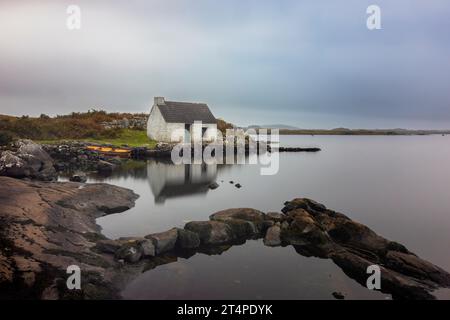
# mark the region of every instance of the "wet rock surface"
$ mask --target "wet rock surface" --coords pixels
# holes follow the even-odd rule
[[[87,180],[87,176],[86,174],[81,172],[78,172],[74,174],[68,179],[73,182],[78,182],[85,183]]]
[[[266,217],[264,213],[258,210],[250,208],[234,208],[217,212],[209,216],[211,221],[219,221],[227,223],[233,229],[239,228],[239,222],[243,225],[248,226],[248,232],[245,233],[245,237],[252,236],[256,235],[269,227],[271,223]]]
[[[186,224],[185,229],[189,231],[197,234],[202,245],[219,245],[234,242],[235,238],[230,227],[226,223],[218,221],[194,221]]]
[[[365,287],[367,278],[367,267],[374,265],[380,266],[381,272],[381,291],[392,294],[393,298],[404,299],[433,299],[431,292],[437,288],[450,286],[450,274],[444,270],[420,258],[400,244],[383,238],[366,226],[352,220],[343,214],[328,209],[323,205],[309,199],[299,198],[286,203],[282,211],[288,216],[289,226],[282,230],[281,236],[283,240],[293,245],[297,252],[304,255],[331,259],[349,276]]]
[[[119,260],[123,260],[130,263],[134,263],[139,261],[143,255],[143,251],[140,246],[138,241],[131,241],[123,244],[115,253],[115,257]]]
[[[199,247],[200,245],[200,239],[198,234],[184,229],[178,229],[178,234],[176,246],[180,249],[194,249]]]
[[[342,300],[346,298],[345,297],[341,292],[333,292],[332,294],[334,298],[338,300]]]
[[[156,254],[161,254],[173,250],[177,241],[178,236],[178,232],[176,228],[174,228],[167,231],[146,236],[145,238],[150,240],[152,241],[154,245],[156,250]]]
[[[105,215],[107,211],[125,210],[132,207],[137,197],[132,191],[118,187],[104,184],[96,184],[84,185],[72,182],[32,182],[0,176],[0,222],[2,227],[0,231],[0,298],[6,299],[17,298],[35,299],[46,298],[70,299],[68,298],[85,299],[118,298],[118,293],[111,281],[117,263],[110,254],[103,254],[94,246],[105,239],[100,233],[100,228],[95,222],[96,218]],[[67,277],[66,270],[69,265],[78,265],[83,271],[83,283],[89,284],[76,292],[68,290],[65,283]],[[112,243],[102,242],[103,250],[115,251],[119,248]]]
[[[280,236],[281,232],[281,229],[279,225],[274,225],[268,229],[264,238],[264,244],[267,246],[273,246],[273,247],[282,245],[281,244],[281,240]]]
[[[102,160],[98,160],[96,168],[99,173],[100,173],[108,175],[112,173],[116,167],[116,165],[110,162]]]
[[[210,188],[208,189],[214,190],[218,188],[219,186],[219,184],[215,182],[211,183],[208,187]]]

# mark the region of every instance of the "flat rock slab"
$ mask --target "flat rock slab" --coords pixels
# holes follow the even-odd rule
[[[0,249],[0,288],[9,287],[12,291],[0,290],[0,298],[11,298],[20,293],[22,298],[46,298],[35,295],[45,291],[47,296],[70,297],[70,292],[55,292],[56,285],[52,282],[59,277],[66,277],[66,270],[69,265],[78,265],[83,271],[84,281],[98,284],[95,286],[89,286],[76,298],[108,298],[118,296],[107,280],[111,269],[117,265],[110,255],[103,254],[96,249],[96,242],[105,239],[100,233],[100,227],[96,224],[95,219],[108,213],[123,211],[132,207],[138,196],[130,190],[106,184],[85,184],[70,182],[31,182],[0,176],[0,223],[2,227],[0,238],[2,245]],[[103,249],[113,251],[118,248],[111,242],[102,242]]]
[[[178,236],[178,232],[176,228],[173,228],[169,230],[164,232],[148,235],[144,238],[152,240],[154,245],[155,245],[156,250],[156,254],[160,254],[171,251],[175,248],[175,245],[177,241]]]

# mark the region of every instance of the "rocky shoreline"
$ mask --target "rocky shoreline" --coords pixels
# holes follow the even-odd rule
[[[293,246],[297,253],[304,256],[330,259],[350,277],[365,287],[367,278],[367,266],[377,264],[381,271],[381,291],[392,295],[393,299],[433,299],[433,290],[450,287],[450,273],[420,258],[400,244],[383,238],[367,227],[310,199],[299,198],[286,202],[280,212],[264,212],[249,208],[237,208],[224,210],[211,215],[208,221],[191,221],[183,227],[141,237],[108,239],[102,235],[95,219],[101,216],[125,211],[131,208],[138,197],[133,191],[108,184],[85,184],[83,176],[71,176],[76,182],[55,182],[57,175],[53,160],[67,163],[85,160],[87,165],[101,172],[100,166],[108,167],[105,171],[110,173],[115,169],[95,154],[86,154],[78,145],[73,148],[57,146],[50,150],[27,140],[21,140],[14,149],[2,152],[0,163],[0,299],[119,299],[121,290],[126,283],[142,272],[163,264],[174,262],[179,257],[187,258],[198,253],[219,254],[250,239],[260,239],[268,246]],[[71,265],[79,265],[83,274],[82,290],[68,290],[66,286],[66,268]]]
[[[197,253],[220,254],[235,245],[241,244],[250,239],[262,239],[267,246],[293,246],[300,255],[330,259],[350,277],[364,285],[367,278],[366,270],[368,265],[377,264],[381,267],[381,291],[392,295],[394,299],[433,299],[432,290],[443,287],[450,287],[450,274],[436,266],[418,257],[402,245],[383,238],[365,226],[312,200],[300,198],[287,202],[281,212],[264,212],[249,208],[228,209],[212,214],[209,221],[191,221],[182,228],[174,228],[164,232],[138,237],[107,239],[101,233],[95,219],[103,215],[124,211],[132,207],[138,196],[129,190],[105,184],[84,184],[72,182],[31,182],[0,176],[1,247],[0,256],[0,298],[55,299],[119,299],[121,289],[125,283],[145,270],[176,261],[178,257],[187,258]],[[82,290],[68,290],[65,285],[66,269],[70,265],[79,265],[83,273]]]
[[[112,167],[119,166],[128,159],[106,156],[98,152],[86,149],[88,145],[93,145],[83,142],[69,142],[56,145],[49,144],[41,146],[55,161],[55,168],[60,172],[78,170],[93,171],[101,169],[106,166],[99,166],[99,162],[110,162]],[[170,158],[173,145],[165,143],[158,143],[155,148],[151,149],[141,147],[129,148],[130,152],[130,158],[135,159],[142,160],[154,158]],[[265,143],[257,143],[254,152],[271,152],[275,150],[279,152],[318,152],[322,149],[315,147],[302,148],[300,147],[279,147],[273,148],[269,145]],[[244,149],[245,155],[250,152],[249,144],[245,144]],[[226,146],[223,146],[223,154],[227,153]],[[237,148],[233,148],[233,152],[237,154]],[[192,155],[194,155],[194,149],[191,148]],[[101,145],[105,147],[110,145]],[[206,145],[202,146],[203,150]]]
[[[90,150],[86,147],[94,145],[92,143],[78,142],[73,141],[57,144],[45,144],[41,147],[47,152],[54,161],[54,166],[57,171],[61,173],[86,172],[97,172],[106,175],[110,174],[117,168],[126,163],[130,159],[124,158],[107,156],[93,150]]]
[[[69,141],[58,144],[48,144],[40,145],[30,140],[20,140],[13,144],[11,148],[2,152],[0,158],[0,175],[10,176],[17,178],[27,178],[48,181],[56,180],[58,174],[75,174],[79,177],[74,181],[84,181],[83,173],[90,172],[96,172],[105,175],[109,175],[116,169],[124,165],[134,159],[143,160],[153,158],[162,159],[167,159],[171,157],[172,145],[168,144],[160,143],[153,149],[141,148],[129,148],[129,153],[126,157],[122,157],[110,155],[94,150],[87,148],[94,145],[84,142]],[[321,150],[320,148],[301,148],[279,147],[275,149],[279,152],[317,152]],[[263,152],[273,152],[272,148],[268,145],[262,143],[258,143],[255,152],[259,149]],[[250,151],[249,146],[247,143],[244,150],[247,155]],[[193,147],[190,152],[194,153]],[[233,152],[237,152],[236,147]],[[103,145],[100,147],[107,147]]]

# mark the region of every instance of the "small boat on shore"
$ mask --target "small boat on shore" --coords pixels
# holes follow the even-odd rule
[[[108,156],[109,156],[130,157],[132,150],[128,148],[117,148],[113,147],[97,146],[87,146],[87,149],[91,151],[95,151]]]

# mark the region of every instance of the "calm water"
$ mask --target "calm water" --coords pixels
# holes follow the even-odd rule
[[[166,163],[151,161],[105,179],[92,177],[89,182],[102,181],[132,189],[140,195],[135,208],[123,213],[97,219],[105,235],[112,238],[127,236],[141,236],[166,230],[175,226],[181,227],[189,220],[206,220],[212,212],[233,207],[251,207],[266,211],[279,211],[284,201],[297,197],[309,197],[346,214],[353,219],[367,225],[384,237],[403,243],[414,253],[450,271],[450,255],[447,248],[450,243],[450,136],[283,136],[280,144],[286,146],[319,146],[323,151],[316,153],[280,153],[280,168],[278,174],[271,176],[261,176],[259,165],[175,166]],[[182,298],[293,299],[330,299],[332,291],[341,291],[350,299],[384,299],[385,295],[369,291],[350,279],[329,260],[302,257],[291,248],[267,248],[259,241],[248,241],[245,245],[233,247],[221,255],[211,256],[200,254],[147,271],[128,284],[123,293],[126,298],[147,299]],[[221,186],[214,191],[206,187],[213,180]],[[230,179],[241,184],[241,190],[229,183]]]

